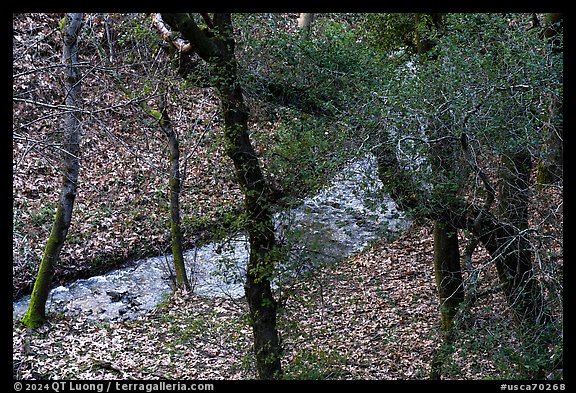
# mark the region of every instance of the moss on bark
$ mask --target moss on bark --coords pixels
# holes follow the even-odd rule
[[[458,238],[456,229],[446,222],[436,221],[434,227],[434,266],[435,276],[440,303],[441,317],[441,328],[444,333],[449,332],[453,325],[454,318],[460,306],[464,299],[464,289],[460,261]]]
[[[45,307],[47,300],[53,275],[55,260],[59,254],[66,234],[64,228],[62,209],[61,205],[59,205],[51,232],[46,245],[31,295],[29,306],[21,321],[22,324],[29,328],[39,328],[46,320],[46,316]]]
[[[189,40],[197,54],[211,65],[214,73],[213,82],[219,94],[224,121],[224,134],[227,154],[233,162],[236,178],[244,195],[244,204],[248,219],[247,226],[250,245],[250,250],[245,287],[245,293],[250,310],[254,339],[254,350],[259,379],[281,379],[282,372],[280,360],[281,351],[276,323],[276,303],[271,290],[270,280],[275,262],[273,257],[275,246],[275,237],[272,217],[270,189],[263,175],[258,158],[251,143],[248,131],[248,110],[244,103],[241,87],[237,78],[237,64],[234,52],[233,28],[230,13],[216,13],[213,17],[214,36],[205,34],[188,14],[161,14],[164,20],[182,33],[185,38]]]
[[[46,319],[45,308],[51,284],[55,263],[58,258],[69,229],[76,193],[79,170],[80,120],[79,110],[72,110],[66,113],[64,128],[63,171],[61,194],[52,229],[46,244],[43,256],[35,282],[27,311],[21,320],[24,325],[30,328],[36,328],[42,325]],[[80,89],[81,75],[77,66],[78,60],[78,46],[77,39],[82,23],[83,14],[79,13],[66,14],[64,26],[64,39],[63,62],[65,66],[65,103],[70,108],[78,108],[80,100]]]
[[[163,132],[168,138],[170,154],[169,153],[170,167],[169,183],[170,195],[170,211],[171,235],[173,262],[176,276],[176,287],[190,289],[190,283],[187,276],[183,254],[183,244],[181,228],[180,209],[180,205],[179,198],[181,189],[180,180],[179,157],[180,159],[179,143],[177,135],[172,126],[166,107],[165,96],[161,98],[161,117],[158,119]]]

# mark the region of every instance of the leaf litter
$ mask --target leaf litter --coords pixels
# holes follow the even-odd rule
[[[427,379],[433,354],[440,342],[439,309],[432,264],[433,245],[429,226],[414,227],[393,242],[382,241],[335,265],[322,267],[278,293],[282,306],[277,320],[284,350],[282,362],[287,378],[352,379]],[[50,315],[49,324],[35,331],[28,331],[13,321],[13,377],[23,379],[256,379],[246,304],[241,299],[205,298],[179,291],[140,321],[91,322],[84,316]],[[158,244],[156,252],[170,245],[165,225],[167,218],[167,188],[165,183],[167,147],[154,125],[142,121],[142,112],[127,104],[116,106],[127,99],[113,94],[109,74],[94,72],[86,75],[82,89],[86,108],[108,107],[106,119],[92,113],[84,118],[82,141],[82,169],[72,227],[55,276],[61,281],[109,267],[111,261],[142,257],[151,252],[149,244]],[[59,189],[59,162],[57,125],[60,114],[38,104],[61,105],[59,74],[47,68],[58,62],[59,34],[54,33],[62,14],[14,15],[13,33],[14,49],[14,133],[22,138],[13,138],[13,272],[15,297],[30,289],[50,226]],[[183,182],[182,209],[184,220],[214,222],[239,205],[241,199],[219,139],[221,132],[217,98],[211,89],[199,88],[191,92],[173,91],[178,131],[187,175]],[[504,346],[519,348],[503,296],[498,293],[479,300],[472,310],[468,325],[475,335],[461,333],[446,378],[459,379],[498,378],[501,374],[494,353]],[[482,283],[487,287],[497,286],[497,278],[484,249],[475,256],[476,264],[489,267],[482,270]],[[562,206],[562,198],[552,191],[544,195],[549,206]],[[545,220],[551,209],[534,209]],[[549,249],[562,260],[561,246]],[[198,223],[190,222],[184,226],[193,232]],[[201,239],[190,233],[191,244]],[[138,74],[127,68],[125,76]],[[465,350],[476,344],[475,352]],[[84,51],[85,58],[95,54]],[[494,340],[496,330],[503,332]]]
[[[431,259],[433,246],[429,228],[413,228],[393,242],[379,242],[354,256],[331,266],[322,267],[283,290],[283,301],[278,320],[278,324],[284,351],[282,362],[288,378],[304,378],[301,368],[318,369],[320,379],[427,379],[432,357],[440,342],[439,311]],[[91,322],[81,315],[73,316],[51,315],[49,324],[36,331],[27,331],[14,321],[13,336],[13,357],[15,377],[27,379],[252,379],[257,377],[252,358],[251,329],[247,322],[247,305],[242,299],[208,298],[185,292],[178,292],[168,297],[162,305],[139,321]],[[460,369],[457,379],[478,379],[497,374],[489,353],[472,360],[468,355],[462,358],[456,352],[455,361]],[[506,307],[500,295],[494,295],[488,302],[478,306],[484,310],[473,315],[474,323],[507,324]]]

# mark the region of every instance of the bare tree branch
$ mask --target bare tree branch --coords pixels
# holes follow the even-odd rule
[[[154,13],[151,17],[154,25],[160,33],[162,38],[167,42],[171,43],[175,47],[181,52],[185,53],[192,52],[193,49],[191,44],[188,41],[178,37],[174,37],[171,30],[167,27],[160,13]]]
[[[171,13],[162,13],[161,15],[164,21],[174,29],[179,31],[193,43],[194,51],[203,59],[207,61],[219,55],[219,51],[213,39],[207,37],[201,29],[197,25],[193,19],[188,14],[180,13],[173,14]]]

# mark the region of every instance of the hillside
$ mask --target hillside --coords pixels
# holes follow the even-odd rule
[[[87,20],[88,42],[83,45],[82,58],[87,64],[82,85],[83,106],[86,112],[82,117],[81,164],[78,193],[69,235],[55,273],[56,283],[105,271],[128,260],[165,253],[170,245],[169,219],[168,156],[167,142],[153,119],[149,119],[115,84],[114,74],[118,73],[129,83],[145,82],[140,78],[147,70],[139,64],[106,67],[99,57],[95,40],[102,37],[102,27],[97,18]],[[58,64],[62,45],[58,25],[62,14],[15,15],[14,22],[14,74],[19,75],[14,81],[13,196],[13,257],[14,297],[29,293],[51,225],[60,186],[58,138],[62,120],[60,75],[53,68],[54,63]],[[180,136],[182,167],[185,178],[182,188],[181,205],[186,245],[190,247],[206,239],[206,231],[216,222],[221,222],[224,216],[240,206],[240,196],[231,171],[231,163],[223,154],[218,102],[211,88],[191,88],[185,91],[174,89],[172,106],[175,127]],[[119,50],[132,51],[139,41],[135,40]],[[141,86],[135,85],[135,95]]]
[[[383,186],[376,191],[363,181],[353,190],[382,208],[394,199],[394,218],[408,216],[413,224],[397,235],[370,240],[367,247],[341,260],[332,260],[310,268],[314,252],[330,259],[331,251],[349,247],[340,237],[320,234],[312,247],[281,248],[310,240],[293,221],[282,224],[294,231],[297,240],[277,237],[278,249],[258,250],[291,262],[301,275],[273,290],[284,379],[427,380],[443,352],[442,380],[510,379],[563,380],[563,174],[544,182],[541,169],[554,153],[548,135],[562,135],[562,88],[555,79],[558,64],[545,58],[546,69],[534,65],[541,55],[536,49],[517,61],[511,56],[532,41],[516,37],[510,21],[481,34],[474,34],[484,17],[453,16],[453,35],[432,55],[376,48],[367,41],[382,39],[384,28],[405,28],[365,14],[322,14],[310,34],[297,29],[298,14],[244,14],[234,16],[238,76],[248,113],[249,136],[272,199],[269,208],[274,212],[289,211],[320,191],[353,162],[373,156],[372,176]],[[109,272],[147,257],[171,255],[169,166],[169,146],[157,120],[141,107],[158,109],[164,92],[179,143],[182,186],[180,200],[184,246],[188,250],[241,233],[252,226],[232,160],[227,155],[222,100],[213,84],[214,70],[197,55],[182,56],[161,38],[147,14],[86,14],[80,39],[81,101],[80,175],[71,226],[54,272],[53,287]],[[49,313],[49,323],[33,331],[13,320],[13,378],[18,379],[136,379],[197,380],[258,379],[251,315],[246,298],[210,297],[182,290],[169,295],[152,311],[134,319],[96,320],[80,313]],[[31,292],[54,217],[61,184],[63,119],[66,113],[61,66],[63,14],[13,14],[13,301]],[[441,236],[450,239],[462,296],[450,336],[443,335],[448,299],[438,299],[451,272],[440,267],[447,256]],[[335,224],[350,232],[375,218],[345,206],[337,192],[326,203],[333,212],[352,211],[349,217],[334,217]],[[533,321],[517,312],[526,304],[513,298],[529,292],[538,308]],[[300,209],[312,233],[322,232],[310,204]],[[468,34],[476,39],[495,36],[477,54],[474,45],[455,45]],[[201,16],[202,32],[210,38],[212,19]],[[492,85],[499,78],[500,65],[505,71],[507,87]],[[519,45],[503,49],[500,38]],[[525,71],[532,81],[517,83]],[[413,30],[403,40],[419,37]]]
[[[429,231],[420,229],[411,231],[390,244],[382,242],[332,268],[325,268],[293,286],[285,297],[279,323],[284,350],[286,379],[427,379],[433,354],[438,349],[439,327],[438,305],[431,263],[432,244]],[[217,298],[203,298],[188,294],[177,294],[139,322],[92,323],[81,316],[74,317],[60,316],[37,332],[29,332],[14,324],[14,376],[18,378],[51,379],[165,379],[172,380],[251,379],[256,376],[249,355],[251,351],[251,333],[244,321],[247,311],[245,301]],[[514,363],[513,352],[520,348],[510,325],[503,296],[495,294],[483,299],[474,306],[468,332],[459,334],[456,355],[448,367],[447,379],[509,379],[518,365]],[[490,271],[482,281],[488,284],[496,279]]]

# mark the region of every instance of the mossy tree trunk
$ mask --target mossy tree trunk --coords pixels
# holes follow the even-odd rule
[[[432,195],[428,210],[434,220],[433,237],[434,250],[433,255],[433,262],[436,285],[440,308],[440,327],[442,335],[442,341],[433,358],[430,375],[430,379],[441,379],[443,365],[449,358],[453,352],[454,330],[454,320],[464,300],[464,283],[462,273],[457,226],[453,224],[454,218],[462,215],[464,209],[461,199],[458,195],[462,188],[468,172],[467,167],[459,165],[462,157],[458,142],[453,138],[446,138],[442,133],[445,129],[433,121],[428,132],[430,139],[436,141],[431,143],[429,151],[431,169]],[[442,122],[449,124],[449,119]]]
[[[457,260],[457,239],[450,239],[449,234],[463,228],[473,234],[472,244],[483,243],[496,267],[500,281],[516,322],[523,327],[527,324],[544,323],[549,319],[544,310],[541,288],[533,270],[531,245],[529,235],[532,231],[528,226],[528,208],[531,186],[529,181],[532,165],[529,145],[520,131],[507,131],[503,126],[498,136],[507,142],[497,150],[500,155],[500,171],[492,170],[488,173],[495,174],[493,183],[485,171],[481,170],[478,158],[482,157],[483,153],[468,146],[467,130],[476,130],[467,127],[467,120],[483,107],[495,89],[487,87],[484,99],[480,99],[475,106],[462,113],[462,120],[456,124],[456,116],[443,119],[434,106],[427,108],[430,112],[426,118],[428,130],[427,138],[413,138],[431,148],[425,153],[430,167],[431,176],[424,179],[431,187],[421,186],[410,170],[399,165],[396,155],[396,142],[383,130],[384,139],[378,151],[379,176],[391,195],[401,208],[408,206],[415,217],[435,220],[435,271],[440,300],[443,304],[442,283],[462,281],[456,274],[444,281],[445,271],[440,269],[439,256],[443,255],[443,260]],[[442,323],[445,340],[433,359],[431,377],[439,379],[442,365],[454,348],[450,344],[454,337],[446,331],[453,323],[452,306],[443,310]],[[483,206],[471,199],[464,200],[462,191],[466,190],[467,170],[472,170],[485,189],[474,189],[474,196],[484,196],[485,200]],[[556,113],[558,117],[556,142],[561,142],[562,129],[561,114]],[[467,163],[457,160],[453,150],[458,139],[461,143],[459,156]],[[429,129],[436,121],[440,126],[437,132]],[[556,112],[562,107],[560,101],[551,112]],[[432,84],[428,90],[432,97],[436,94],[431,90],[436,85]],[[471,246],[468,258],[470,260],[475,246]],[[419,53],[425,52],[424,45],[420,45]],[[560,158],[563,150],[557,148]],[[493,207],[495,201],[499,202],[497,208]],[[522,333],[530,329],[519,329]],[[504,131],[510,134],[503,136]]]
[[[254,338],[254,349],[257,371],[260,379],[276,379],[281,377],[282,372],[280,360],[281,350],[276,323],[277,305],[272,293],[270,281],[275,262],[275,240],[270,191],[260,167],[259,161],[251,143],[248,132],[248,110],[243,101],[242,90],[237,78],[237,65],[234,52],[235,45],[230,14],[214,14],[213,19],[205,14],[201,14],[209,28],[201,30],[188,14],[162,14],[163,19],[186,38],[199,56],[213,66],[214,84],[219,94],[224,120],[224,132],[227,154],[233,162],[236,178],[244,195],[244,204],[248,219],[247,229],[249,238],[250,250],[245,287],[245,292],[250,311],[250,316]]]
[[[82,24],[83,13],[66,14],[63,32],[64,45],[62,61],[66,65],[65,69],[64,88],[66,105],[69,109],[65,116],[65,120],[63,128],[64,139],[63,144],[63,170],[62,185],[59,202],[52,229],[46,245],[32,292],[28,309],[21,321],[26,326],[30,328],[36,328],[42,325],[46,319],[45,308],[49,292],[55,265],[65,241],[71,221],[73,207],[76,195],[78,174],[79,174],[80,118],[80,89],[81,75],[78,66],[78,37]]]
[[[276,324],[276,302],[272,294],[270,282],[275,262],[274,254],[275,238],[273,220],[271,209],[271,197],[260,167],[258,159],[249,139],[247,123],[247,110],[244,105],[240,85],[230,80],[230,83],[221,84],[219,88],[224,115],[226,146],[227,155],[233,160],[237,179],[243,191],[245,199],[245,208],[248,216],[247,227],[250,245],[250,250],[245,287],[245,293],[249,306],[254,335],[254,349],[256,356],[258,372],[261,379],[274,379],[280,371],[280,349]],[[235,74],[229,73],[230,78]]]
[[[175,269],[176,287],[181,289],[185,287],[188,291],[191,287],[187,276],[183,254],[179,197],[181,189],[179,162],[180,157],[178,137],[172,126],[167,110],[166,93],[161,98],[160,110],[161,114],[160,121],[160,125],[162,130],[168,139],[170,166],[169,186],[170,192],[170,209],[171,239],[174,269]]]
[[[440,305],[441,323],[441,330],[443,338],[442,344],[435,352],[431,366],[430,379],[441,379],[442,371],[442,367],[453,351],[454,331],[453,327],[455,318],[464,300],[464,286],[460,261],[459,245],[457,231],[450,223],[439,220],[436,220],[434,224],[433,236],[434,240],[434,268],[436,283]]]
[[[464,284],[462,274],[457,227],[452,221],[456,221],[453,217],[460,217],[464,212],[465,208],[459,195],[468,173],[468,168],[464,165],[458,165],[463,161],[458,141],[454,138],[443,138],[447,135],[441,135],[442,128],[433,122],[429,131],[430,137],[436,140],[430,147],[429,151],[432,174],[432,196],[429,210],[434,221],[433,237],[434,243],[434,271],[441,312],[441,331],[445,337],[449,337],[453,326],[453,320],[464,298]]]
[[[452,227],[449,223],[438,220],[436,220],[434,226],[433,234],[434,240],[434,266],[437,289],[440,302],[441,318],[441,329],[443,333],[448,333],[452,328],[454,318],[464,298],[464,291],[462,273],[461,269],[458,237],[456,228]]]
[[[431,192],[423,189],[412,177],[410,172],[401,166],[396,155],[396,146],[388,137],[384,130],[384,143],[380,144],[377,154],[378,174],[388,192],[401,209],[411,211],[417,220],[428,219],[434,220],[433,240],[434,244],[433,267],[435,276],[440,307],[441,330],[443,339],[433,358],[430,375],[430,379],[440,379],[442,367],[453,351],[453,321],[464,299],[464,285],[461,266],[457,229],[462,225],[465,208],[457,193],[462,181],[466,176],[467,170],[459,165],[459,153],[457,143],[452,139],[442,139],[432,128],[430,138],[443,140],[434,144],[429,148],[429,158],[433,174],[430,180],[433,186]]]
[[[434,220],[433,239],[434,247],[433,262],[436,285],[440,308],[440,327],[442,335],[442,343],[435,353],[431,366],[430,379],[441,379],[443,365],[453,352],[454,319],[464,300],[464,285],[461,266],[457,226],[451,223],[455,217],[460,217],[465,209],[459,195],[464,185],[469,169],[462,165],[463,157],[458,140],[450,136],[450,132],[464,127],[466,119],[460,124],[447,116],[445,112],[435,113],[435,117],[429,124],[426,131],[429,142],[429,159],[431,170],[432,197],[427,210]],[[437,43],[428,36],[434,31],[441,33],[443,29],[442,14],[416,14],[416,29],[417,53],[423,55],[432,50]]]
[[[449,131],[458,127],[451,118],[443,118],[446,114],[438,113],[427,126],[426,131],[428,151],[428,159],[432,173],[427,180],[432,187],[429,193],[424,191],[422,186],[417,186],[410,173],[400,166],[396,154],[396,145],[387,141],[380,147],[378,162],[379,176],[389,191],[391,195],[401,208],[408,208],[420,218],[434,219],[433,241],[434,245],[433,265],[440,307],[440,324],[443,340],[433,358],[430,375],[430,379],[440,379],[443,364],[452,353],[453,321],[464,299],[464,285],[461,268],[457,225],[451,224],[465,213],[465,208],[458,194],[463,186],[468,170],[465,166],[461,166],[462,157],[457,138],[450,136]],[[420,55],[424,55],[432,49],[435,43],[429,36],[434,29],[440,34],[443,28],[442,14],[414,14],[416,51]]]
[[[180,207],[179,199],[181,190],[181,181],[179,165],[180,154],[178,136],[173,127],[167,111],[166,92],[160,96],[159,111],[155,110],[149,106],[146,100],[139,100],[138,105],[145,113],[158,121],[161,129],[168,140],[169,152],[170,170],[168,183],[170,192],[170,213],[171,241],[176,288],[192,289],[186,273],[185,264],[183,254],[183,245],[181,228]],[[116,73],[112,72],[112,76],[116,82],[116,86],[131,100],[135,99],[136,95],[126,87],[121,79]]]
[[[501,153],[498,177],[499,183],[498,194],[482,171],[478,172],[486,187],[487,201],[484,208],[473,207],[469,209],[475,218],[468,221],[465,226],[484,246],[494,262],[503,291],[512,310],[514,319],[519,326],[546,323],[549,319],[544,309],[540,285],[534,273],[532,259],[532,248],[529,237],[529,218],[528,207],[531,196],[530,176],[532,168],[532,157],[526,145],[515,132],[509,132],[509,150]],[[487,209],[498,195],[496,216]]]

